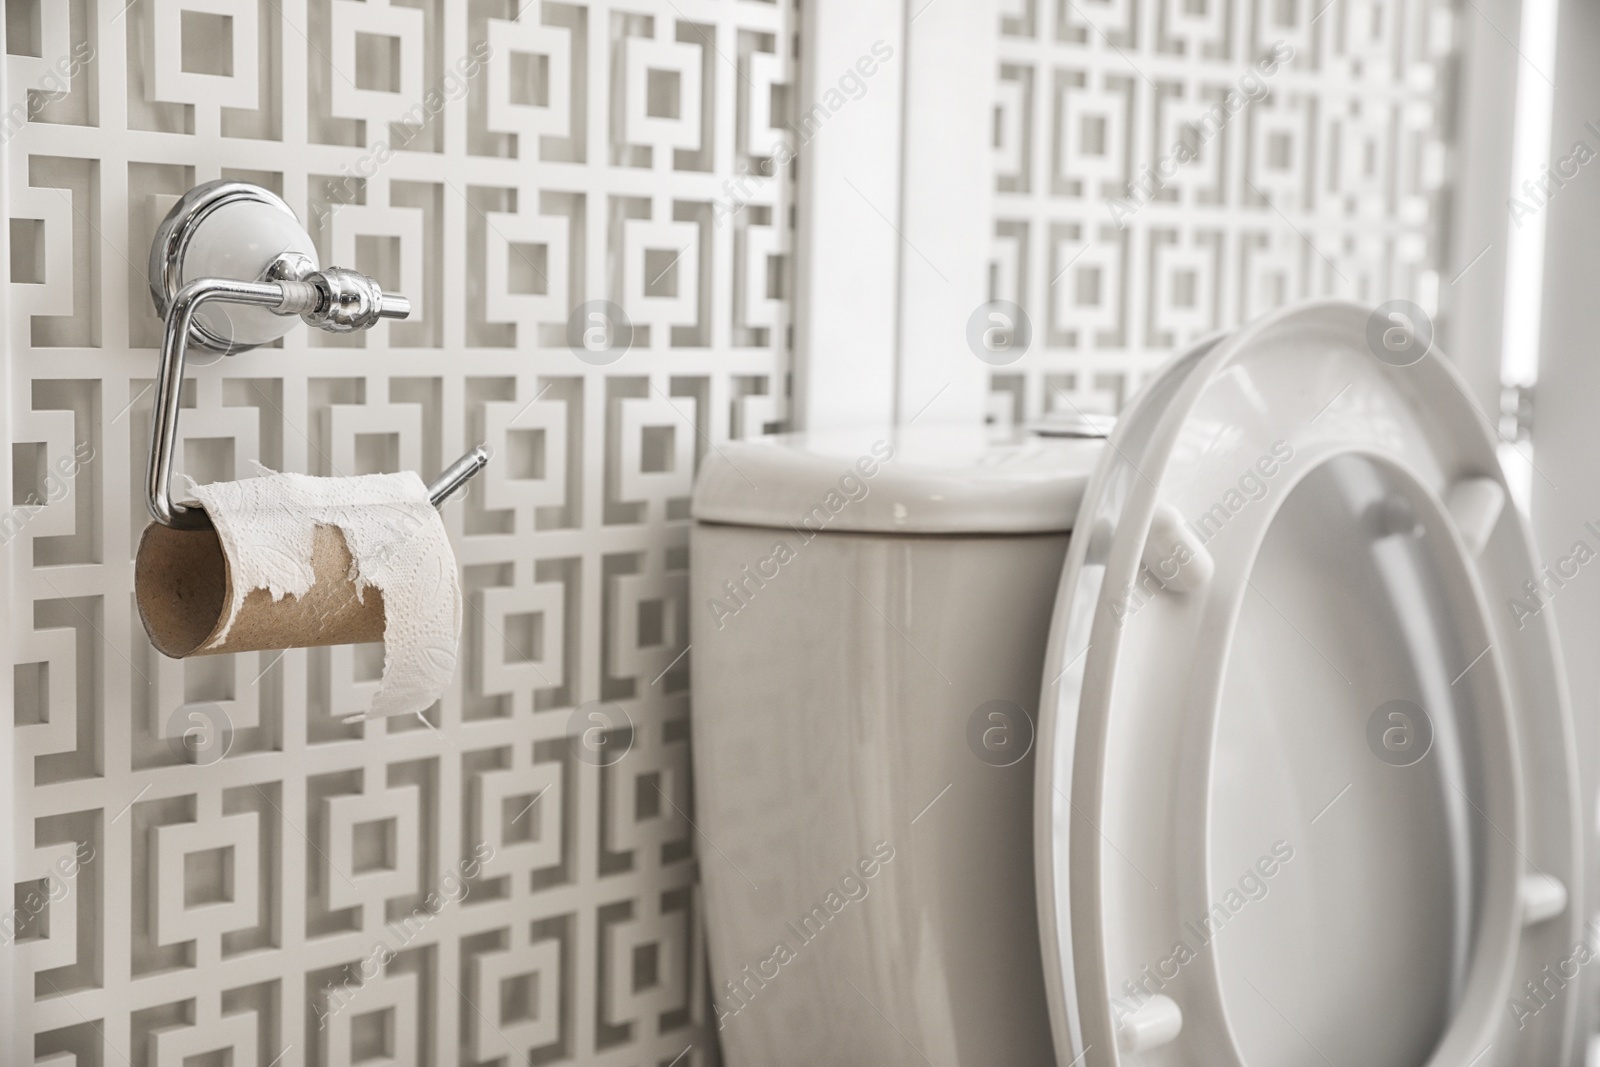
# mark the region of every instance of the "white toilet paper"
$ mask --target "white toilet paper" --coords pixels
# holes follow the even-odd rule
[[[266,589],[274,599],[307,594],[316,580],[312,560],[314,531],[318,525],[338,527],[343,533],[352,561],[349,577],[359,593],[371,588],[381,592],[384,610],[384,671],[368,715],[375,717],[422,712],[434,703],[452,680],[457,663],[463,604],[455,558],[443,523],[417,473],[409,472],[322,479],[293,473],[269,473],[253,479],[192,487],[192,495],[205,509],[215,526],[237,595],[216,643],[223,641],[249,590]]]

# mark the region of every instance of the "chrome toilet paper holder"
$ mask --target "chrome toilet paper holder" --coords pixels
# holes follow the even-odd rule
[[[336,267],[319,268],[312,241],[287,203],[270,191],[250,183],[222,180],[197,185],[182,196],[159,226],[149,254],[149,281],[155,309],[165,319],[147,476],[147,505],[154,522],[176,529],[209,529],[211,524],[203,509],[172,500],[170,486],[187,352],[189,345],[228,355],[258,347],[287,333],[296,318],[328,332],[349,333],[368,329],[383,319],[405,319],[411,311],[409,299],[383,291],[378,282],[354,270]],[[429,498],[436,508],[487,465],[490,452],[481,444],[453,462],[428,487]],[[208,305],[245,305],[237,318],[216,307],[221,319],[203,314]],[[255,281],[235,278],[238,273],[254,273]]]

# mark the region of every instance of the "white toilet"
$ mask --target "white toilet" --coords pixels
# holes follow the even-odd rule
[[[1571,1063],[1590,950],[1581,912],[1584,830],[1568,705],[1529,533],[1507,496],[1490,428],[1437,352],[1406,366],[1368,338],[1370,310],[1329,302],[1296,308],[1193,350],[1153,378],[1105,441],[918,427],[728,444],[706,456],[695,494],[691,573],[694,791],[715,1012],[724,1057],[733,1067],[1161,1064],[1200,1067],[1473,1067]]]

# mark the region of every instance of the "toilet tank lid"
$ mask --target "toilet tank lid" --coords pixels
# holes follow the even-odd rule
[[[814,531],[897,532],[934,534],[1029,533],[1070,531],[1088,479],[1104,444],[1102,440],[1040,436],[1029,431],[931,425],[914,427],[815,431],[723,443],[711,449],[702,462],[693,497],[692,514],[697,521],[774,528],[806,527]]]

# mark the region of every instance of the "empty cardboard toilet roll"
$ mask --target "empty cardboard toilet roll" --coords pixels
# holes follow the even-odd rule
[[[453,682],[458,659],[462,612],[459,570],[445,525],[418,475],[409,472],[326,478],[268,471],[258,477],[189,487],[214,528],[190,531],[154,525],[146,530],[138,550],[135,572],[136,600],[151,642],[160,652],[176,657],[383,641],[384,669],[367,714],[373,717],[424,713]]]
[[[359,591],[351,577],[352,559],[343,533],[337,526],[316,525],[311,560],[317,578],[307,593],[275,599],[267,589],[237,590],[216,530],[179,530],[151,523],[141,539],[136,559],[135,584],[139,612],[155,649],[172,658],[229,653],[382,641],[384,634],[384,609],[382,591],[371,587]],[[235,615],[234,599],[244,596]]]

